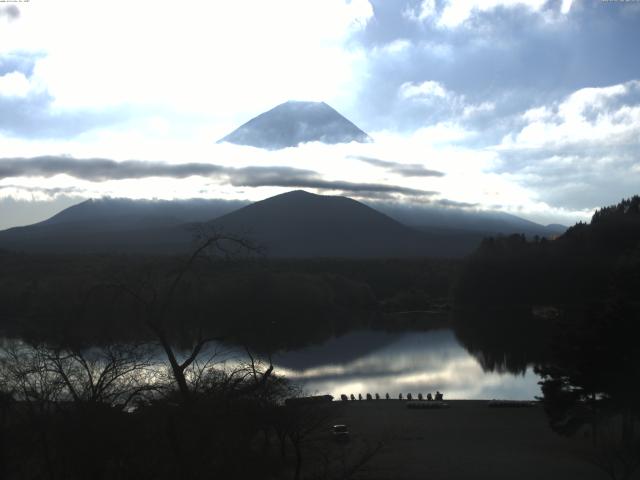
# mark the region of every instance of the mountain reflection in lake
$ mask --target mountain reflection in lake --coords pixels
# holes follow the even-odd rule
[[[438,390],[450,399],[498,399],[529,400],[540,394],[537,377],[530,368],[522,375],[484,371],[478,361],[459,344],[451,329],[420,332],[389,333],[376,331],[353,332],[318,345],[279,354],[274,359],[276,370],[291,380],[301,384],[305,392],[312,394],[330,394],[337,398],[342,394],[388,394],[397,399],[399,393],[424,394]]]
[[[440,330],[389,332],[368,330],[351,332],[315,345],[276,354],[272,358],[276,372],[300,386],[306,394],[330,394],[337,398],[342,394],[362,395],[379,393],[382,397],[388,392],[393,398],[410,393],[414,396],[442,391],[447,399],[495,399],[530,400],[540,394],[537,377],[530,368],[524,368],[521,374],[506,373],[504,369],[485,371],[478,359],[488,355],[480,349],[473,356],[458,341],[452,329]],[[248,362],[246,349],[213,343],[201,355],[203,363],[210,357],[218,367],[231,371]],[[167,368],[164,354],[159,347],[149,345],[149,364],[154,376]],[[6,351],[17,348],[31,348],[18,339],[9,340],[0,337],[0,361]],[[100,350],[97,346],[84,352],[88,359],[100,358]],[[188,353],[181,352],[178,360],[182,362]]]

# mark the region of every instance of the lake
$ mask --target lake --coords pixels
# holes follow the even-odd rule
[[[443,392],[446,399],[496,399],[531,400],[541,394],[536,374],[529,368],[522,374],[518,374],[484,371],[477,359],[459,343],[453,331],[449,329],[409,332],[357,331],[329,340],[321,344],[279,354],[273,358],[276,371],[302,386],[307,394],[330,394],[338,398],[342,394],[362,395],[379,393],[383,398],[386,393],[397,399],[399,393],[412,395]]]
[[[460,343],[453,330],[443,328],[439,329],[411,331],[356,330],[327,340],[321,343],[279,353],[272,356],[276,374],[284,376],[302,388],[304,394],[315,395],[331,394],[337,399],[342,394],[366,397],[367,393],[384,397],[387,392],[394,399],[401,393],[406,397],[409,392],[415,397],[420,393],[424,395],[438,391],[444,393],[446,399],[465,399],[474,400],[491,399],[532,400],[541,394],[538,384],[539,378],[529,367],[518,373],[509,373],[506,368],[495,371],[482,367],[481,362]],[[205,359],[214,354],[218,366],[234,369],[248,360],[244,349],[215,343],[201,353],[201,359]],[[158,367],[166,365],[166,357],[159,347],[151,347]],[[10,344],[21,345],[21,340],[2,339],[1,345],[7,348]],[[183,351],[179,356],[183,359],[189,354]],[[484,353],[476,353],[480,358]]]

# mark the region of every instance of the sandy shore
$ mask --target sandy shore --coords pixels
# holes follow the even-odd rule
[[[489,408],[486,401],[447,401],[451,408],[423,410],[408,409],[405,402],[394,400],[348,402],[341,405],[336,401],[336,422],[349,425],[353,442],[375,444],[382,441],[383,447],[356,477],[365,479],[535,479],[607,479],[607,475],[591,462],[592,455],[590,438],[567,439],[550,431],[543,409],[539,406],[528,408]]]

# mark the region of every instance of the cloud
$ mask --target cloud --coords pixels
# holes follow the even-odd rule
[[[0,6],[0,19],[4,17],[6,18],[10,21],[14,20],[20,17],[20,11],[17,6],[13,5],[9,5],[7,6]]]
[[[436,0],[422,0],[419,5],[412,6],[408,4],[402,12],[402,16],[407,19],[413,21],[417,22],[421,22],[431,18],[435,16],[437,12],[436,7]]]
[[[411,82],[406,82],[401,85],[399,90],[400,96],[404,99],[418,98],[425,99],[429,99],[430,97],[445,98],[449,95],[444,87],[439,82],[428,80],[418,84]]]
[[[4,54],[0,54],[0,76],[13,72],[19,72],[24,74],[25,76],[30,77],[33,73],[37,60],[43,57],[43,54],[38,52],[26,52],[18,51]]]
[[[15,184],[0,184],[0,198],[28,199],[28,195],[32,195],[32,198],[45,199],[52,199],[62,195],[80,195],[84,192],[76,187],[50,187],[30,186]]]
[[[438,7],[435,0],[423,0],[417,5],[408,5],[403,11],[403,17],[417,23],[429,22],[439,29],[455,29],[464,26],[470,28],[477,27],[477,23],[482,21],[482,17],[498,9],[524,10],[530,13],[543,15],[548,19],[554,19],[554,16],[564,16],[570,12],[574,0],[563,0],[559,7],[553,2],[545,0],[441,0]]]
[[[177,164],[168,164],[163,162],[134,160],[120,161],[99,158],[79,159],[63,156],[42,156],[30,158],[0,158],[0,179],[12,177],[52,177],[56,175],[65,174],[76,178],[93,182],[101,182],[111,180],[139,179],[153,177],[164,177],[182,179],[192,176],[211,177],[234,186],[247,187],[284,187],[303,188],[360,193],[376,193],[399,194],[409,196],[427,196],[435,194],[435,192],[395,185],[376,183],[359,183],[340,180],[329,180],[322,178],[316,171],[280,166],[253,166],[236,168],[207,163],[196,162]]]
[[[126,14],[105,4],[90,5],[85,2],[40,2],[25,9],[20,21],[0,27],[0,76],[10,74],[0,85],[10,84],[12,92],[21,95],[5,95],[10,90],[0,90],[0,133],[21,138],[65,138],[74,137],[104,125],[135,129],[137,120],[162,113],[176,123],[184,124],[184,118],[197,119],[197,128],[209,128],[213,123],[221,133],[244,118],[290,99],[326,101],[336,105],[349,103],[348,95],[358,84],[356,65],[360,59],[357,50],[346,47],[351,35],[363,29],[374,16],[369,0],[282,0],[273,4],[258,0],[221,0],[214,2],[198,2],[184,9],[151,0],[140,0],[127,7]],[[8,70],[3,58],[17,52],[38,52],[37,65],[29,71]],[[0,8],[2,25],[6,16],[17,10],[14,5]],[[113,36],[113,25],[118,25],[118,34]]]
[[[19,97],[23,98],[40,90],[36,84],[31,81],[36,62],[41,56],[40,54],[32,53],[17,52],[0,56],[0,101],[4,98]]]
[[[357,110],[360,116],[354,120],[365,130],[391,129],[406,132],[441,121],[461,121],[482,131],[487,144],[497,141],[511,129],[516,118],[523,110],[554,102],[579,89],[622,83],[639,77],[640,59],[631,46],[640,43],[640,31],[637,27],[640,11],[636,5],[588,0],[582,2],[514,1],[472,0],[468,2],[436,2],[436,8],[420,22],[416,20],[426,2],[406,1],[398,3],[373,0],[375,19],[353,39],[367,52],[366,73],[358,92]],[[436,22],[448,9],[464,28],[440,28]],[[387,48],[399,42],[402,50]],[[410,19],[407,11],[416,12]]]
[[[272,186],[302,188],[312,188],[316,189],[338,191],[361,194],[391,194],[395,193],[410,196],[427,196],[437,194],[437,192],[431,191],[427,191],[394,185],[375,183],[359,183],[344,181],[338,181],[325,180],[318,178],[308,178],[304,176],[292,176],[288,177],[272,178],[267,180],[263,180],[259,178],[254,178],[239,182],[232,177],[231,182],[233,185],[257,187],[262,186]]]
[[[126,105],[147,108],[160,108],[215,117],[231,116],[236,119],[290,99],[322,100],[333,101],[358,83],[353,68],[358,59],[357,53],[343,47],[352,35],[366,27],[374,14],[369,0],[284,0],[273,3],[253,0],[221,0],[213,2],[197,2],[186,8],[151,0],[140,0],[127,6],[126,15],[111,5],[91,5],[81,2],[41,2],[24,15],[19,27],[0,34],[0,52],[28,48],[45,50],[47,54],[38,65],[37,76],[54,99],[56,108],[100,110]],[[118,25],[118,35],[113,35],[113,25]]]
[[[154,162],[131,160],[119,162],[113,160],[96,158],[88,159],[78,159],[62,156],[42,156],[31,158],[6,158],[0,159],[0,178],[32,176],[50,177],[61,174],[65,174],[80,179],[94,181],[116,180],[136,178],[156,177],[185,178],[192,175],[209,176],[218,175],[225,172],[225,168],[217,165],[201,163],[189,163],[174,165]]]
[[[370,157],[362,156],[350,156],[350,158],[364,162],[374,166],[383,168],[393,173],[406,177],[441,177],[445,175],[443,172],[427,169],[423,165],[417,164],[406,164],[382,160]]]
[[[494,171],[508,176],[538,192],[539,197],[551,205],[580,209],[593,208],[619,201],[623,197],[637,194],[640,179],[640,81],[633,80],[624,83],[602,87],[594,87],[577,90],[558,102],[527,110],[522,114],[520,127],[505,137],[495,149],[500,159]]]
[[[0,76],[0,95],[4,97],[26,97],[32,89],[32,86],[26,76],[20,72],[14,71]]]
[[[12,136],[28,138],[39,138],[72,137],[101,126],[111,125],[124,119],[128,114],[125,109],[108,108],[101,111],[94,111],[84,108],[69,110],[54,108],[55,99],[35,74],[38,61],[47,56],[40,52],[13,52],[0,56],[0,132]]]
[[[551,105],[528,110],[522,115],[522,119],[526,124],[520,131],[505,138],[503,144],[515,148],[565,147],[569,145],[602,144],[627,144],[636,138],[640,125],[640,80],[633,80],[625,83],[603,87],[593,87],[580,89],[572,93],[564,99]]]
[[[129,114],[124,110],[114,110],[99,112],[86,110],[66,111],[51,111],[52,97],[46,92],[19,96],[5,97],[0,94],[0,132],[8,136],[24,138],[35,140],[60,138],[67,139],[78,136],[95,129],[114,125],[123,121]],[[17,83],[14,88],[22,88]]]
[[[472,103],[463,95],[447,89],[442,83],[430,79],[420,83],[412,82],[405,82],[398,88],[398,97],[409,104],[411,109],[418,106],[418,110],[426,113],[425,118],[456,118],[463,121],[478,119],[483,120],[486,114],[492,114],[496,104],[488,100],[478,104]]]
[[[463,26],[474,28],[473,21],[477,22],[482,16],[497,9],[523,9],[531,13],[548,14],[549,11],[564,15],[569,13],[573,0],[563,0],[560,9],[554,8],[553,2],[545,0],[441,0],[423,0],[415,4],[407,4],[402,12],[402,16],[408,20],[419,24],[427,22],[440,29],[454,29]]]
[[[445,5],[440,16],[437,21],[438,26],[448,28],[456,28],[463,24],[473,16],[483,12],[487,12],[499,8],[525,8],[534,12],[538,12],[546,8],[548,4],[547,0],[468,0],[464,1],[446,0]],[[563,4],[563,14],[567,10]]]
[[[637,117],[640,58],[633,49],[640,43],[640,7],[629,2],[513,0],[434,0],[284,0],[274,5],[263,1],[231,0],[198,3],[187,10],[141,0],[129,6],[126,15],[106,4],[40,2],[22,10],[19,22],[0,21],[0,146],[5,157],[25,159],[62,151],[78,159],[114,159],[117,169],[110,162],[69,169],[86,177],[83,181],[63,177],[34,163],[32,168],[48,178],[25,177],[11,182],[60,188],[76,184],[93,192],[137,197],[203,195],[259,199],[289,188],[315,188],[372,198],[400,197],[418,203],[423,190],[442,192],[426,198],[486,206],[498,203],[514,213],[581,212],[636,191],[639,178]],[[309,145],[272,155],[254,150],[217,149],[212,142],[256,114],[288,99],[326,101],[375,138],[375,143],[359,146]],[[155,162],[124,163],[123,159],[142,158]],[[174,180],[191,174],[204,176],[178,182]],[[259,165],[268,171],[241,170]],[[366,164],[351,159],[359,157],[373,160]],[[141,18],[145,23],[145,35],[140,35]],[[120,34],[109,34],[116,23]],[[176,35],[165,35],[169,26]]]
[[[574,2],[574,0],[562,0],[561,9],[561,13],[565,14],[569,13]]]
[[[444,132],[463,131],[467,134],[443,141],[439,134],[432,137],[440,145],[429,149],[433,167],[447,173],[437,186],[444,196],[458,202],[484,205],[500,204],[512,213],[547,222],[553,215],[584,218],[594,208],[619,201],[621,197],[636,194],[640,183],[640,119],[638,109],[640,105],[640,59],[631,46],[640,43],[640,7],[634,4],[593,0],[577,2],[513,1],[426,2],[410,0],[394,3],[372,0],[376,17],[355,39],[367,52],[367,75],[359,92],[360,126],[368,131],[387,130],[406,137],[441,126]],[[487,158],[484,166],[475,168],[473,162],[452,161],[450,156],[460,153]],[[399,143],[396,151],[423,151],[434,144]],[[389,153],[370,152],[372,157]],[[438,162],[442,159],[450,160],[444,165]]]
[[[438,192],[428,191],[401,186],[378,183],[353,182],[338,180],[325,180],[317,172],[288,167],[245,167],[236,169],[227,169],[230,183],[235,186],[244,186],[255,187],[270,186],[300,188],[310,188],[323,190],[338,191],[360,194],[399,194],[409,196],[429,196]]]
[[[442,207],[451,208],[472,208],[480,206],[476,203],[461,202],[448,199],[439,199],[432,202],[435,204]]]

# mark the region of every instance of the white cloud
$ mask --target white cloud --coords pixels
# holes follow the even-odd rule
[[[423,0],[418,6],[412,8],[408,6],[402,13],[404,17],[412,21],[416,21],[421,22],[433,17],[436,15],[436,0]]]
[[[524,126],[504,137],[494,150],[500,159],[495,170],[504,175],[508,173],[514,182],[533,189],[548,205],[577,210],[587,210],[616,202],[621,198],[637,194],[640,182],[638,153],[640,149],[640,81],[635,80],[607,87],[584,88],[574,92],[558,102],[526,111],[520,116]]]
[[[121,6],[110,3],[75,0],[26,4],[19,20],[0,30],[0,54],[16,50],[45,52],[37,63],[33,75],[49,90],[57,110],[111,108],[120,105],[154,108],[160,107],[218,117],[265,109],[290,98],[326,100],[339,99],[355,80],[354,66],[359,62],[359,53],[344,48],[344,42],[354,32],[363,28],[374,14],[368,0],[281,0],[270,2],[252,0],[196,1],[183,5],[147,0],[141,0]]]
[[[0,77],[0,96],[7,97],[26,97],[33,89],[31,82],[27,79],[23,73],[14,71],[1,76]]]
[[[440,191],[440,198],[488,206],[495,205],[518,214],[577,214],[578,209],[552,205],[533,184],[562,169],[619,171],[621,159],[640,138],[640,106],[626,97],[640,91],[638,82],[578,90],[563,100],[523,112],[518,129],[505,136],[499,146],[489,149],[460,146],[479,137],[468,125],[497,110],[498,96],[470,102],[471,94],[464,82],[445,80],[454,58],[464,58],[446,28],[457,28],[478,13],[501,7],[523,7],[532,11],[566,15],[576,6],[567,0],[560,5],[543,0],[416,1],[416,8],[398,12],[415,22],[429,22],[443,28],[427,38],[415,38],[413,30],[424,33],[432,30],[413,28],[385,38],[388,43],[372,47],[367,55],[349,40],[373,20],[373,10],[368,0],[248,0],[194,1],[184,5],[139,0],[121,8],[116,4],[74,0],[25,3],[18,21],[6,23],[0,31],[0,54],[18,51],[39,52],[33,75],[16,71],[0,76],[0,95],[23,98],[40,91],[53,97],[53,117],[60,111],[123,109],[133,112],[129,120],[104,128],[97,127],[72,138],[33,140],[0,137],[1,156],[68,154],[81,158],[140,159],[171,162],[206,161],[228,166],[279,165],[313,169],[327,179],[396,183],[411,188]],[[324,100],[351,118],[348,109],[368,75],[380,74],[367,62],[378,55],[385,69],[398,67],[407,76],[384,79],[386,86],[402,84],[392,100],[400,105],[396,112],[435,112],[428,120],[435,122],[406,135],[389,132],[370,132],[376,140],[375,144],[330,146],[311,144],[278,152],[264,152],[254,149],[218,146],[213,143],[251,117],[287,99]],[[77,187],[90,196],[101,194],[165,198],[201,196],[258,199],[286,190],[272,187],[240,188],[195,178],[181,180],[149,179],[141,189],[139,181],[81,182],[64,176],[45,181],[54,188]],[[348,156],[366,155],[446,172],[443,178],[405,178],[349,160]],[[413,53],[428,49],[437,59],[427,77],[395,60],[417,61]],[[496,173],[514,152],[548,156],[510,173]],[[33,189],[45,179],[11,179],[12,184]],[[598,148],[612,151],[596,161],[583,152]],[[640,166],[627,162],[624,173],[638,174]],[[572,185],[582,185],[586,179],[574,179]]]
[[[412,189],[440,192],[422,199],[394,196],[399,201],[425,201],[444,199],[477,205],[488,210],[499,204],[500,209],[520,215],[535,214],[542,220],[546,211],[555,218],[577,218],[575,213],[559,208],[555,210],[538,197],[536,190],[523,185],[520,176],[494,172],[501,154],[491,149],[479,149],[455,145],[478,134],[455,122],[442,122],[422,128],[410,134],[400,134],[388,131],[370,132],[376,142],[331,145],[312,143],[278,151],[269,151],[227,144],[214,144],[206,133],[187,139],[176,139],[162,134],[163,124],[157,134],[152,134],[153,120],[149,131],[133,132],[127,129],[93,132],[91,142],[48,141],[35,144],[18,139],[0,139],[0,148],[4,156],[15,155],[35,156],[56,153],[65,153],[77,158],[103,157],[117,160],[138,159],[178,164],[188,162],[207,162],[234,168],[253,166],[280,166],[317,171],[325,180],[340,180],[397,185]],[[222,183],[216,179],[195,176],[183,179],[151,178],[95,182],[58,175],[51,178],[26,177],[0,179],[0,197],[26,198],[45,186],[55,192],[45,194],[56,196],[67,194],[70,187],[76,195],[88,197],[106,196],[123,196],[133,198],[189,198],[193,197],[258,200],[290,190],[286,187],[262,187],[250,188]],[[356,158],[364,156],[409,165],[420,165],[427,169],[445,172],[444,177],[407,177],[390,170],[367,165]],[[315,190],[319,193],[342,193],[323,190]],[[358,193],[350,194],[358,199]]]
[[[486,101],[488,102],[483,102],[479,104],[466,105],[463,110],[462,115],[464,117],[470,117],[475,115],[479,113],[486,113],[495,110],[495,103]]]
[[[407,6],[402,12],[402,16],[411,21],[420,23],[425,22],[430,22],[441,28],[451,29],[460,27],[477,13],[488,12],[497,8],[510,8],[523,7],[531,11],[540,13],[545,23],[553,23],[569,13],[575,0],[562,0],[559,9],[560,17],[551,9],[548,0],[443,0],[441,8],[437,9],[436,0],[423,0],[418,6]]]
[[[532,108],[528,110],[522,114],[522,118],[526,123],[531,123],[539,121],[543,121],[551,117],[553,113],[550,109],[545,106],[540,107]]]
[[[528,149],[554,146],[556,147],[580,144],[587,145],[592,144],[613,145],[640,138],[640,104],[627,104],[619,101],[626,95],[640,92],[640,81],[635,80],[622,84],[597,88],[583,88],[573,93],[555,105],[539,107],[526,111],[521,118],[527,123],[519,132],[510,134],[503,139],[501,147],[511,149]]]
[[[439,26],[447,28],[455,28],[461,25],[475,13],[489,11],[499,7],[505,7],[509,8],[516,7],[525,7],[533,11],[541,11],[545,6],[548,0],[447,0],[441,15],[437,22]],[[565,3],[571,3],[564,0],[563,3],[562,13],[568,13],[568,7],[565,12]]]
[[[574,0],[562,0],[561,11],[562,14],[568,14],[571,9],[572,5],[574,2]]]
[[[447,89],[442,83],[432,80],[428,80],[421,83],[411,82],[406,82],[401,85],[398,91],[399,97],[404,100],[428,104],[429,108],[439,105],[447,109],[452,118],[456,118],[467,119],[476,115],[493,111],[495,108],[495,103],[487,101],[476,104],[468,103],[465,96]]]
[[[428,99],[431,97],[446,98],[449,94],[442,84],[435,81],[429,80],[417,84],[413,82],[406,82],[401,85],[399,92],[401,98],[408,99],[414,98],[421,99]]]
[[[399,54],[405,51],[411,47],[411,42],[405,39],[397,39],[385,45],[380,49],[375,49],[373,54],[377,53],[382,52],[388,55],[394,56]]]

